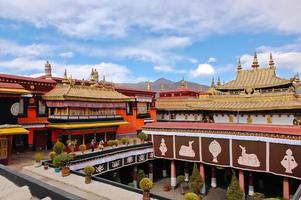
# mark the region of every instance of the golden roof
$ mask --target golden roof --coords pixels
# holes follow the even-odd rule
[[[56,123],[50,124],[48,124],[47,127],[59,129],[70,129],[87,128],[94,128],[103,127],[114,126],[125,125],[129,123],[124,121],[120,121],[118,122],[101,122],[83,123],[62,123],[54,124]]]
[[[236,79],[231,81],[227,83],[216,87],[217,90],[241,90],[251,88],[266,88],[290,84],[293,82],[290,80],[288,80],[277,77],[275,72],[275,68],[253,68],[255,69],[247,70],[241,70],[237,71],[237,74]]]
[[[61,84],[58,84],[54,89],[47,93],[43,96],[43,99],[48,100],[72,100],[79,101],[110,102],[116,102],[133,101],[134,99],[124,95],[114,90],[115,89],[102,88],[94,86],[89,86],[77,85],[69,84],[65,85]]]
[[[301,109],[301,98],[296,97],[293,92],[289,93],[276,93],[264,94],[243,95],[214,95],[204,99],[158,99],[156,103],[156,108],[159,110],[170,110],[168,111],[177,110],[198,110],[231,111],[246,111],[269,110],[297,109]]]
[[[23,134],[27,134],[30,132],[22,127],[23,126],[17,125],[1,125],[0,128],[0,136],[5,135],[14,135]]]

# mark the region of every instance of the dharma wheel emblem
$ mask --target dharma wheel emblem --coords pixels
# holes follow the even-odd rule
[[[219,143],[215,140],[214,140],[210,143],[209,148],[209,152],[212,154],[213,158],[212,162],[218,163],[217,156],[218,158],[218,156],[221,152],[221,147]]]
[[[298,164],[295,160],[294,156],[292,155],[293,153],[291,149],[287,149],[286,152],[286,154],[281,162],[281,165],[287,170],[284,172],[292,174],[293,173],[292,170],[296,168],[298,165]]]

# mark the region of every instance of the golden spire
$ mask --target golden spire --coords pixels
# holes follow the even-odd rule
[[[214,77],[212,77],[211,86],[212,88],[216,86],[215,85]]]
[[[242,67],[241,62],[239,57],[237,67],[237,71],[241,71],[242,69]]]
[[[298,85],[300,82],[299,73],[297,73],[295,77],[295,81]]]
[[[65,69],[64,73],[64,77],[62,81],[62,82],[65,86],[69,81],[68,80],[67,74],[67,70]]]
[[[160,90],[163,91],[164,89],[164,84],[160,84]]]
[[[270,53],[269,65],[269,69],[270,67],[271,69],[275,67],[274,65],[273,56],[272,58],[272,53]]]
[[[92,70],[90,78],[91,85],[94,85],[96,82],[95,77],[95,73],[93,67]]]
[[[146,89],[149,91],[151,91],[151,85],[150,81],[147,81],[146,85]]]
[[[257,53],[255,51],[254,55],[252,67],[253,69],[257,69],[259,66],[257,57]]]
[[[221,85],[220,76],[218,76],[218,78],[217,85],[220,86]]]

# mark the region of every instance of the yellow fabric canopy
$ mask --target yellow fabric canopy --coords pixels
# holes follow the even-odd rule
[[[0,88],[0,93],[4,93],[17,94],[30,94],[31,92],[27,90],[23,89],[6,88]]]
[[[0,128],[0,135],[11,135],[24,134],[28,134],[29,132],[29,131],[21,127],[7,127],[5,128]]]
[[[93,128],[102,127],[115,126],[128,124],[128,122],[122,121],[118,122],[100,122],[82,123],[64,123],[48,124],[47,127],[59,129],[69,129],[86,128]]]

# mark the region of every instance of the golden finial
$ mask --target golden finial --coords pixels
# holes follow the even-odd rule
[[[218,78],[217,85],[220,86],[221,84],[220,76],[218,76]]]
[[[160,84],[160,90],[163,91],[164,89],[164,84]]]
[[[146,85],[147,83],[146,88],[148,91],[151,91],[151,85],[150,81],[147,81]]]
[[[272,55],[272,53],[270,53],[269,65],[269,69],[270,67],[271,69],[275,67]]]
[[[212,77],[211,86],[212,88],[216,86],[215,85],[214,77]]]
[[[242,69],[241,61],[239,57],[237,67],[237,71],[241,71]]]
[[[257,57],[257,53],[255,51],[254,55],[252,67],[253,69],[257,69],[259,66]]]
[[[64,73],[64,77],[62,81],[62,82],[65,86],[69,81],[68,80],[67,73],[67,69],[65,69]]]
[[[184,78],[183,76],[180,86],[182,88],[188,88],[187,81],[184,80]]]
[[[299,84],[300,82],[299,73],[297,73],[295,77],[295,82]]]

